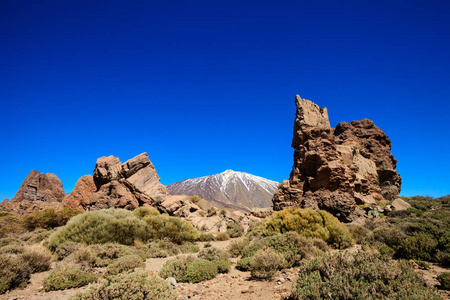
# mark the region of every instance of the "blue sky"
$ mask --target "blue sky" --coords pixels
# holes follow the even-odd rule
[[[92,174],[97,157],[112,155],[119,157],[123,162],[143,152],[148,153],[157,170],[163,184],[218,173],[228,169],[243,171],[278,181],[288,178],[294,161],[291,143],[295,111],[294,96],[298,94],[328,109],[332,127],[339,122],[370,118],[390,137],[403,181],[402,195],[410,196],[418,194],[436,196],[450,194],[450,127],[448,121],[450,106],[450,1],[108,1],[35,1],[2,0],[0,4],[0,144],[0,199],[13,197],[23,180],[32,169],[54,173],[63,181],[66,192],[70,192],[81,175]]]

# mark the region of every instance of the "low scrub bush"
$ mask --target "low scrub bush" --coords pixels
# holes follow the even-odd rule
[[[314,238],[320,238],[335,248],[342,249],[350,247],[353,243],[348,228],[337,219],[329,213],[324,211],[313,211],[308,209],[290,208],[275,213],[260,226],[265,236],[269,236],[278,234],[282,234],[290,231],[294,231],[303,236]]]
[[[220,260],[211,261],[203,259],[196,259],[191,256],[186,257],[177,258],[167,261],[159,273],[162,278],[174,277],[177,281],[182,282],[187,282],[196,283],[201,281],[208,280],[214,278],[218,274],[219,270],[218,265],[220,265],[221,270],[225,273],[229,268],[226,261]]]
[[[251,264],[252,257],[244,257],[246,258],[242,258],[237,261],[236,268],[241,271],[250,271],[251,266],[250,262]]]
[[[149,230],[147,224],[142,220],[137,217],[130,211],[119,209],[106,209],[108,210],[89,211],[83,214],[74,217],[64,226],[60,228],[49,237],[48,244],[53,251],[61,244],[68,241],[87,244],[112,243],[118,243],[128,245],[132,245],[135,239],[148,240],[149,236]]]
[[[88,291],[84,293],[79,293],[72,297],[71,300],[94,300],[103,299],[126,300],[176,300],[177,296],[176,291],[164,280],[152,273],[143,270],[139,270],[132,273],[120,274],[111,278],[98,287],[92,288]]]
[[[383,258],[376,252],[360,252],[353,255],[341,254],[326,255],[312,260],[300,267],[299,277],[290,299],[408,299],[430,299],[436,300],[440,298],[436,291],[426,286],[414,271],[409,263],[405,261],[396,261]]]
[[[217,241],[225,241],[230,239],[230,235],[229,237],[228,233],[224,232],[219,232],[215,237],[214,239]]]
[[[449,290],[450,290],[450,272],[445,272],[438,275],[436,279],[438,280],[441,285],[442,289]]]
[[[187,264],[187,265],[185,274],[182,281],[193,283],[197,283],[203,281],[212,279],[217,276],[218,272],[217,265],[213,262],[207,260],[201,259],[197,259]]]
[[[21,233],[26,231],[26,229],[23,224],[22,219],[22,217],[16,214],[12,213],[4,212],[0,212],[0,238],[5,238],[11,235],[12,234],[16,234]]]
[[[0,248],[0,255],[9,254],[21,254],[25,251],[25,247],[24,244],[16,244],[14,243]]]
[[[58,259],[58,260],[62,260],[67,257],[78,249],[81,245],[81,244],[74,242],[69,241],[61,244],[56,248],[54,253],[55,253]]]
[[[2,294],[9,290],[16,288],[22,288],[26,286],[30,278],[31,270],[28,264],[24,259],[16,255],[4,254],[0,256],[0,294]]]
[[[20,236],[22,240],[27,242],[29,244],[37,244],[42,242],[46,240],[51,234],[55,232],[55,229],[50,229],[38,228],[34,230],[35,231],[25,233]]]
[[[230,257],[229,256],[227,252],[217,248],[213,247],[209,247],[203,249],[199,252],[198,257],[199,258],[211,261],[216,260],[226,260]]]
[[[243,235],[244,231],[244,229],[240,223],[236,222],[228,222],[227,225],[227,232],[226,232],[229,236],[231,238],[235,238],[240,237]]]
[[[258,250],[250,261],[250,269],[252,277],[259,279],[270,279],[275,275],[278,270],[282,269],[285,264],[285,259],[283,255],[270,248],[266,248],[264,249]]]
[[[243,240],[236,240],[231,242],[228,248],[228,253],[229,253],[231,257],[237,257],[241,255],[244,250],[246,246],[246,242]]]
[[[51,272],[49,276],[44,279],[44,289],[46,292],[58,290],[62,290],[70,288],[75,288],[83,286],[97,281],[98,277],[96,274],[91,273],[87,273],[73,266],[65,266],[54,270]]]
[[[137,255],[127,255],[119,258],[115,261],[108,265],[106,275],[110,276],[125,272],[130,272],[134,271],[135,268],[138,268],[145,267],[145,264],[141,257]]]
[[[284,234],[280,234],[259,239],[254,239],[243,251],[241,261],[249,257],[253,257],[257,251],[265,248],[269,248],[284,256],[285,259],[283,267],[284,268],[299,266],[302,260],[314,257],[329,249],[327,245],[323,240],[304,237],[295,232],[289,232]]]
[[[151,216],[160,215],[159,211],[155,208],[151,207],[137,207],[133,212],[138,218],[142,219],[148,216]]]
[[[148,225],[149,229],[148,229],[151,234],[153,239],[160,239],[167,238],[173,242],[179,244],[186,242],[193,242],[198,238],[199,234],[189,221],[184,220],[180,218],[163,215],[157,215],[153,216],[148,216],[143,219]]]
[[[434,255],[435,250],[438,243],[438,241],[434,239],[433,235],[423,234],[418,234],[414,236],[411,236],[403,240],[400,244],[400,246],[397,252],[399,256],[404,258],[411,259],[427,260],[431,260]]]
[[[163,239],[154,241],[149,243],[148,246],[147,256],[155,258],[158,257],[165,257],[170,256],[177,255],[181,253],[191,253],[198,252],[199,248],[196,243],[186,242],[180,245],[172,242],[169,239],[165,238]]]
[[[42,228],[46,229],[53,228],[65,225],[71,218],[82,213],[79,211],[74,209],[66,208],[57,210],[53,209],[48,209],[41,211],[34,212],[23,217],[23,221],[26,228],[31,231],[37,228]]]
[[[53,259],[53,255],[48,249],[43,246],[39,244],[36,244],[25,248],[25,251],[20,255],[28,264],[32,273],[47,271],[50,267],[50,265]]]

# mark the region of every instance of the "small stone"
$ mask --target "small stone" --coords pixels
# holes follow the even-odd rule
[[[177,283],[176,279],[172,277],[168,277],[166,280],[173,289],[175,289],[177,287]]]

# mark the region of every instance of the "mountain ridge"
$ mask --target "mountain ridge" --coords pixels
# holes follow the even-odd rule
[[[197,195],[208,201],[220,204],[226,207],[229,206],[238,207],[247,210],[254,208],[272,207],[272,197],[278,187],[279,183],[262,177],[250,174],[245,172],[235,171],[229,169],[224,172],[212,175],[188,179],[173,183],[167,186],[169,193],[173,195],[183,194],[191,196]]]

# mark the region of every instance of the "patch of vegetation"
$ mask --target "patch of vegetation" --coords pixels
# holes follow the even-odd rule
[[[236,238],[241,237],[244,233],[244,229],[240,223],[238,222],[228,222],[227,225],[227,232],[226,232],[229,236],[231,238]]]
[[[250,269],[252,277],[258,279],[270,279],[275,275],[278,270],[282,269],[285,264],[285,259],[284,255],[277,252],[271,248],[265,248],[257,251],[253,257],[250,261]]]
[[[148,216],[153,216],[160,215],[159,211],[155,208],[151,207],[137,207],[133,212],[135,215],[137,217],[141,219],[142,219]]]
[[[63,208],[58,210],[54,209],[47,209],[43,211],[38,211],[24,216],[23,219],[24,226],[31,231],[37,228],[42,228],[47,229],[59,227],[64,225],[73,217],[77,215],[81,214],[81,211],[69,208]]]
[[[302,260],[311,258],[321,254],[329,248],[326,243],[319,239],[305,238],[307,237],[302,236],[295,232],[286,232],[288,233],[272,236],[255,238],[254,235],[251,242],[247,240],[248,244],[243,251],[241,259],[238,262],[238,266],[242,271],[248,264],[240,261],[250,259],[250,263],[255,254],[262,249],[271,249],[280,254],[284,257],[282,268],[287,268],[299,266]]]
[[[322,239],[334,248],[342,249],[350,247],[353,242],[348,228],[337,219],[329,213],[324,211],[315,211],[307,209],[293,208],[289,208],[278,212],[274,214],[260,225],[259,229],[263,230],[263,235],[268,236],[294,231],[303,236]]]
[[[54,253],[55,253],[58,259],[58,260],[62,260],[67,257],[78,249],[81,245],[79,243],[68,241],[70,242],[65,242],[61,244],[56,248]]]
[[[228,249],[228,253],[229,253],[231,257],[236,257],[241,256],[247,244],[244,240],[235,240],[230,243]]]
[[[0,255],[0,294],[2,294],[9,290],[16,288],[22,288],[26,286],[30,278],[31,270],[28,264],[22,257],[15,255],[5,254],[7,255]]]
[[[109,279],[99,287],[90,289],[90,290],[84,293],[79,293],[72,297],[71,300],[91,300],[104,299],[127,300],[176,300],[177,296],[176,291],[164,280],[152,273],[143,270],[139,270],[132,273],[120,274]]]
[[[178,282],[188,282],[195,283],[211,279],[215,277],[219,272],[219,266],[224,273],[231,267],[226,260],[214,260],[210,261],[202,258],[197,259],[191,256],[187,257],[181,257],[177,258],[167,261],[161,270],[159,274],[162,278],[174,277]]]
[[[61,290],[80,287],[97,281],[98,277],[96,274],[91,273],[87,273],[73,266],[65,266],[54,270],[51,272],[49,276],[44,279],[44,289],[46,292],[50,291]]]
[[[450,272],[445,272],[438,275],[436,279],[438,280],[441,285],[442,289],[449,290],[450,290]]]
[[[153,240],[167,238],[173,242],[179,244],[186,242],[193,242],[198,238],[199,234],[189,221],[180,218],[164,215],[157,215],[153,216],[148,216],[143,219],[148,225],[148,229]]]
[[[181,253],[194,253],[199,251],[199,247],[196,243],[186,242],[180,245],[172,242],[169,239],[165,238],[164,239],[153,241],[148,244],[147,257],[157,258],[158,257],[166,257],[180,254]]]
[[[206,216],[209,217],[216,215],[217,215],[217,212],[215,208],[213,207],[212,207],[208,209],[207,214]]]
[[[117,209],[106,209],[108,210],[89,211],[77,216],[73,217],[65,226],[61,227],[49,237],[48,242],[49,247],[54,250],[61,244],[68,241],[87,244],[97,244],[110,242],[131,245],[135,239],[148,240],[149,236],[149,231],[147,223],[135,216],[133,212],[127,210]]]
[[[53,259],[53,255],[48,249],[43,246],[39,244],[35,244],[25,248],[24,252],[20,255],[28,264],[32,273],[47,271],[50,267],[50,265]]]
[[[119,258],[115,261],[108,265],[106,274],[107,276],[116,275],[120,273],[127,272],[129,272],[128,273],[133,271],[137,268],[145,267],[145,264],[143,260],[140,256],[136,255],[127,255]]]
[[[293,291],[290,299],[411,299],[440,299],[439,295],[431,288],[427,287],[414,271],[408,262],[385,259],[375,252],[360,252],[354,255],[342,254],[325,255],[312,260],[301,266],[296,286]]]

